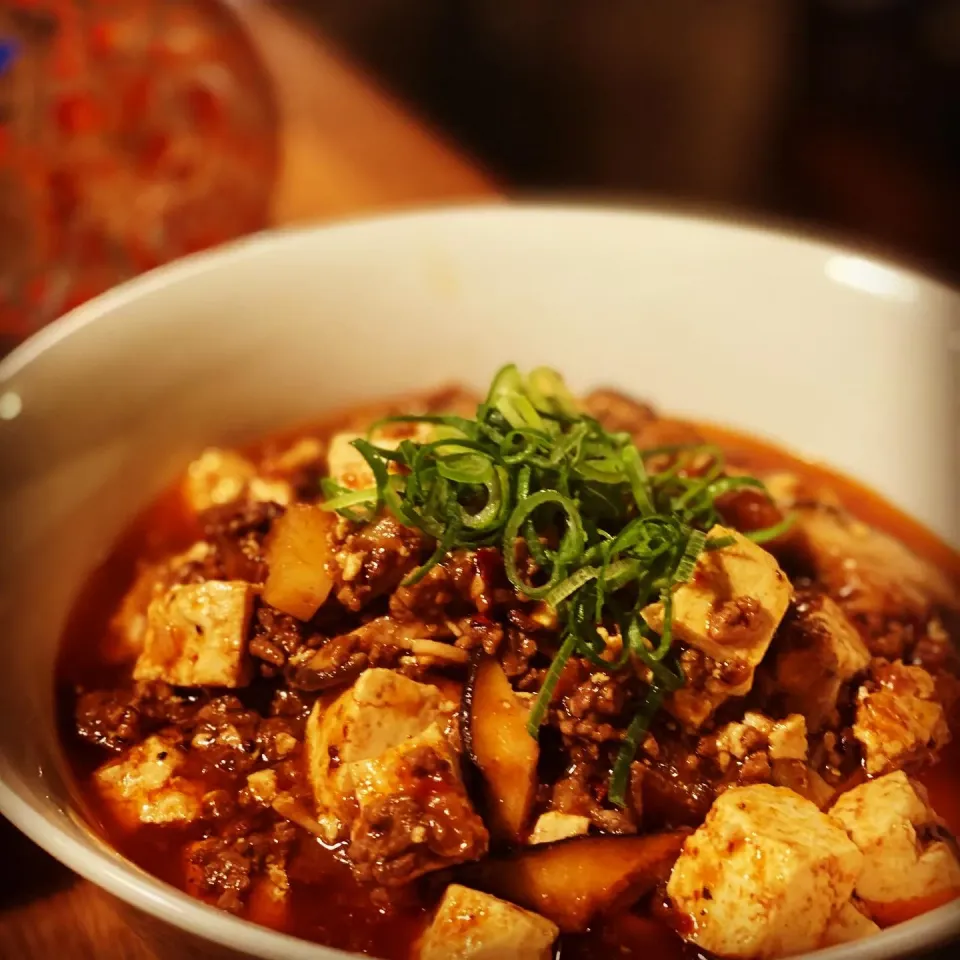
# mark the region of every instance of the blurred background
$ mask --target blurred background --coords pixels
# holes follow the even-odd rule
[[[803,220],[809,227],[855,236],[956,274],[960,249],[955,228],[960,196],[960,2],[949,0],[743,0],[732,2],[605,0],[365,0],[299,0],[298,6],[380,78],[491,167],[511,190],[568,192]]]
[[[259,229],[420,204],[531,195],[595,199],[778,222],[866,246],[959,283],[960,273],[960,0],[216,0],[0,0],[0,354],[61,313],[138,272]],[[0,958],[158,958],[129,929],[104,894],[76,878],[0,821],[0,842],[16,868],[0,875]]]
[[[960,248],[955,231],[960,203],[960,0],[288,0],[0,0],[0,346],[7,347],[58,314],[136,272],[264,226],[440,200],[499,195],[551,195],[650,204],[748,219],[784,221],[871,247],[955,281],[960,275]]]

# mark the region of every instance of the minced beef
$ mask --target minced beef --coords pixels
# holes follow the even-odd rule
[[[257,607],[254,626],[249,646],[250,655],[259,662],[259,671],[263,677],[274,677],[280,675],[290,659],[310,645],[318,645],[323,639],[309,631],[304,623],[262,602]]]
[[[190,884],[205,899],[212,900],[219,908],[237,913],[242,910],[254,878],[262,871],[268,857],[283,861],[287,858],[296,838],[296,828],[291,824],[268,815],[268,820],[242,818],[233,820],[222,835],[193,843],[187,853],[187,871]]]
[[[420,532],[404,526],[390,516],[385,516],[366,526],[346,525],[346,534],[339,546],[337,556],[341,579],[337,589],[337,600],[349,610],[357,612],[375,598],[391,592],[421,563],[429,546],[426,538]]]
[[[79,693],[75,709],[75,728],[80,737],[91,744],[116,752],[121,752],[142,739],[140,719],[140,713],[131,697],[122,690],[98,690]]]

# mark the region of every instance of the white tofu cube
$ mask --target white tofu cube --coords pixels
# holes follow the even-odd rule
[[[252,798],[265,807],[270,806],[278,794],[277,775],[273,769],[265,769],[249,774],[247,778],[247,788]]]
[[[842,686],[869,666],[870,655],[859,634],[838,605],[826,595],[815,593],[804,593],[797,600],[778,635],[776,647],[775,678],[778,691],[782,692],[787,709],[803,714],[811,730],[819,730],[835,712]]]
[[[841,907],[831,920],[820,946],[826,947],[853,942],[871,936],[880,932],[880,927],[861,909],[857,907],[855,899],[848,902]]]
[[[818,947],[836,913],[850,898],[864,858],[839,824],[807,800],[789,790],[764,784],[726,790],[714,803],[703,825],[687,839],[666,888],[675,909],[687,918],[690,932],[686,938],[720,957],[775,959]]]
[[[182,492],[188,505],[196,514],[213,507],[234,502],[246,494],[258,501],[272,501],[285,505],[292,501],[293,493],[291,485],[282,479],[259,477],[254,463],[236,452],[213,447],[207,449],[188,466]]]
[[[177,585],[151,603],[148,609],[148,625],[143,650],[134,668],[134,679],[140,681],[162,680],[176,686],[217,686],[237,688],[249,682],[251,671],[247,650],[247,634],[252,612],[254,589],[251,584],[241,581],[207,581],[199,584]]]
[[[446,891],[437,912],[420,945],[419,960],[549,960],[553,955],[552,945],[560,933],[558,927],[543,917],[491,896],[452,883]]]
[[[184,492],[187,502],[193,511],[199,513],[211,507],[233,502],[242,496],[251,480],[256,476],[256,469],[253,463],[235,452],[216,448],[208,448],[196,459],[189,464],[184,483]]]
[[[437,723],[432,723],[422,732],[405,740],[374,758],[356,761],[347,766],[356,806],[356,815],[351,822],[349,855],[373,880],[389,885],[408,881],[427,872],[478,858],[487,851],[488,833],[482,820],[473,809],[460,776],[459,758]],[[437,849],[437,835],[432,823],[432,811],[442,811],[442,852]],[[404,815],[413,819],[414,829],[408,829],[402,821]],[[395,863],[403,866],[398,876],[392,868]]]
[[[176,738],[155,734],[127,751],[123,756],[100,767],[94,774],[94,783],[99,794],[120,824],[128,829],[140,823],[149,824],[182,823],[194,820],[200,815],[201,787],[177,775],[184,761],[184,755]]]
[[[873,913],[877,904],[886,904],[925,898],[951,897],[960,894],[960,867],[953,844],[939,837],[946,833],[927,802],[924,792],[900,770],[861,785],[842,795],[829,812],[843,826],[864,855],[864,864],[856,885],[857,894]]]
[[[318,819],[324,827],[329,843],[345,838],[348,826],[346,820],[355,806],[351,765],[359,761],[377,758],[391,748],[424,731],[441,716],[443,701],[439,688],[415,682],[389,669],[372,668],[363,672],[352,687],[331,704],[318,700],[307,719],[306,738],[308,774],[317,804]]]
[[[135,660],[142,653],[148,625],[147,614],[150,603],[164,593],[174,580],[176,571],[185,564],[202,562],[212,551],[212,547],[204,541],[199,541],[182,553],[176,555],[163,562],[149,565],[142,568],[111,620],[109,633],[102,645],[103,656],[111,663],[121,663]]]
[[[781,721],[775,721],[758,712],[747,711],[742,721],[733,721],[720,728],[709,738],[713,743],[716,755],[726,754],[739,760],[745,759],[749,754],[761,749],[767,751],[771,760],[806,760],[808,751],[805,719],[797,714],[792,714]]]
[[[949,740],[949,729],[942,704],[938,701],[933,677],[922,667],[905,665],[899,661],[888,663],[879,660],[872,672],[872,681],[861,687],[858,693],[853,734],[863,747],[867,772],[872,775],[878,775],[898,769],[930,749],[936,749]]]
[[[327,471],[331,479],[342,486],[351,490],[360,490],[375,487],[375,478],[366,460],[352,444],[354,440],[365,438],[365,434],[345,432],[336,434],[331,438],[327,455]],[[434,428],[429,424],[397,424],[374,431],[369,439],[373,445],[391,450],[396,449],[402,439],[409,439],[417,443],[429,442],[434,437]]]
[[[676,589],[673,595],[673,633],[676,638],[719,662],[735,659],[755,667],[762,661],[774,634],[788,607],[792,592],[790,583],[772,555],[736,531],[717,525],[710,530],[709,536],[715,539],[733,537],[735,542],[729,546],[701,554],[690,580]],[[663,630],[664,605],[660,602],[647,606],[642,613],[648,625],[658,633]]]
[[[572,837],[586,835],[589,831],[591,822],[589,817],[553,811],[549,811],[540,815],[535,823],[528,840],[530,845],[554,842]]]
[[[290,475],[320,462],[324,452],[324,445],[318,438],[309,436],[301,438],[286,448],[270,453],[261,463],[261,468],[264,474],[275,478]]]

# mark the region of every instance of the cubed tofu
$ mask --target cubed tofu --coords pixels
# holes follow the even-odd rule
[[[719,957],[754,958],[779,958],[818,947],[835,915],[851,896],[864,858],[840,824],[788,789],[763,784],[727,790],[715,801],[703,825],[688,838],[670,876],[667,891],[675,909],[685,918],[686,938]]]
[[[252,798],[264,807],[270,806],[278,794],[277,775],[273,769],[265,769],[249,774],[247,778],[247,788]]]
[[[460,774],[459,757],[437,723],[432,723],[422,732],[375,757],[348,764],[349,776],[358,811],[350,826],[350,843],[348,852],[359,877],[387,886],[404,884],[425,873],[482,857],[487,851],[489,836],[485,825],[471,804]]]
[[[937,699],[934,679],[924,668],[878,660],[871,672],[871,681],[862,686],[858,692],[853,734],[863,747],[867,773],[877,775],[895,770],[912,761],[923,759],[926,752],[937,749],[949,739],[949,730],[943,706]]]
[[[188,466],[183,491],[187,504],[197,514],[212,507],[234,502],[246,494],[255,500],[276,502],[285,505],[292,500],[292,487],[282,479],[259,477],[255,464],[236,452],[217,448],[208,448]]]
[[[955,847],[948,839],[940,821],[928,804],[923,789],[900,770],[861,785],[842,795],[830,810],[831,816],[843,826],[864,856],[863,868],[857,879],[856,893],[873,913],[877,904],[889,904],[915,900],[947,899],[960,894],[960,870]]]
[[[778,471],[764,474],[761,479],[771,499],[779,506],[783,508],[790,508],[796,503],[800,496],[803,485],[802,479],[795,474],[785,471]]]
[[[94,774],[94,783],[98,793],[119,824],[128,828],[141,824],[162,824],[191,822],[200,816],[202,790],[200,786],[177,775],[184,762],[184,754],[177,738],[154,734],[127,751],[123,756],[100,767]]]
[[[592,821],[586,816],[564,813],[556,811],[548,811],[537,818],[528,840],[529,845],[549,843],[578,836],[587,835]]]
[[[732,661],[723,663],[716,661],[694,648],[682,650],[678,661],[686,683],[665,699],[664,708],[689,731],[696,731],[708,721],[719,707],[732,698],[742,697],[749,693],[753,684],[755,669],[748,664]]]
[[[247,649],[247,634],[252,612],[254,587],[245,581],[206,581],[201,583],[175,586],[149,604],[147,617],[148,623],[143,650],[134,667],[134,679],[140,681],[161,680],[176,686],[215,686],[238,688],[249,682],[251,670]]]
[[[489,895],[452,883],[446,891],[437,912],[420,945],[419,960],[549,960],[553,955],[552,946],[559,934],[558,926],[541,916]]]
[[[289,446],[269,454],[261,463],[261,469],[266,476],[274,478],[290,476],[315,465],[319,464],[324,452],[324,446],[320,439],[313,437],[302,437]]]
[[[808,591],[798,595],[776,638],[775,680],[777,692],[782,695],[787,709],[803,714],[811,731],[818,731],[835,713],[842,686],[869,667],[870,654],[860,636],[837,603],[824,594]]]
[[[880,932],[880,928],[863,909],[857,906],[856,897],[842,906],[831,920],[820,946],[826,947],[853,942],[873,935]]]
[[[735,659],[755,667],[761,662],[788,607],[792,591],[790,583],[773,556],[749,539],[730,529],[717,525],[710,530],[709,537],[716,539],[732,537],[735,543],[700,555],[690,579],[675,590],[673,597],[673,633],[677,639],[719,662]],[[664,605],[659,602],[645,607],[642,617],[657,634],[663,630]]]
[[[105,637],[102,647],[103,656],[109,663],[121,663],[135,660],[142,653],[148,625],[147,611],[151,602],[162,595],[171,585],[179,568],[192,563],[200,563],[208,557],[213,548],[206,541],[198,541],[187,550],[159,563],[149,565],[142,568],[121,602],[120,606],[111,620],[109,634]]]
[[[724,753],[741,761],[755,751],[762,750],[768,753],[771,760],[806,760],[808,751],[805,719],[801,715],[792,714],[782,720],[776,721],[756,711],[747,711],[742,721],[733,721],[723,726],[708,738],[712,743],[711,754],[720,756]]]
[[[361,490],[375,486],[375,479],[368,463],[356,448],[352,445],[354,440],[364,438],[365,434],[348,432],[335,434],[330,441],[327,457],[327,472],[332,480],[344,487],[353,490]],[[390,450],[396,449],[402,439],[409,439],[419,443],[428,442],[434,435],[434,428],[428,424],[397,424],[389,431],[382,429],[375,431],[369,439],[372,444]]]
[[[378,757],[391,748],[424,731],[442,715],[443,699],[437,687],[416,682],[388,669],[372,668],[363,672],[352,687],[329,705],[320,700],[315,704],[308,719],[306,733],[308,773],[317,805],[318,819],[324,827],[326,839],[331,843],[346,837],[348,825],[346,821],[356,809],[351,775],[353,763]]]

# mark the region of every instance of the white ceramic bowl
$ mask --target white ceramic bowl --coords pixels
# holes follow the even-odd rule
[[[413,214],[263,236],[156,271],[87,304],[44,331],[0,364],[0,501],[3,667],[0,673],[0,811],[55,857],[142,912],[215,943],[265,958],[308,960],[339,954],[250,925],[199,904],[136,869],[104,846],[72,815],[54,731],[51,676],[58,636],[78,587],[130,519],[205,443],[235,441],[366,398],[453,379],[481,387],[502,361],[556,366],[578,387],[617,385],[670,409],[766,435],[863,479],[950,540],[960,544],[960,517],[956,495],[960,369],[960,296],[933,281],[842,249],[778,234],[665,215],[598,210],[500,206]],[[944,941],[960,929],[960,902],[856,944],[820,956],[881,960]]]

